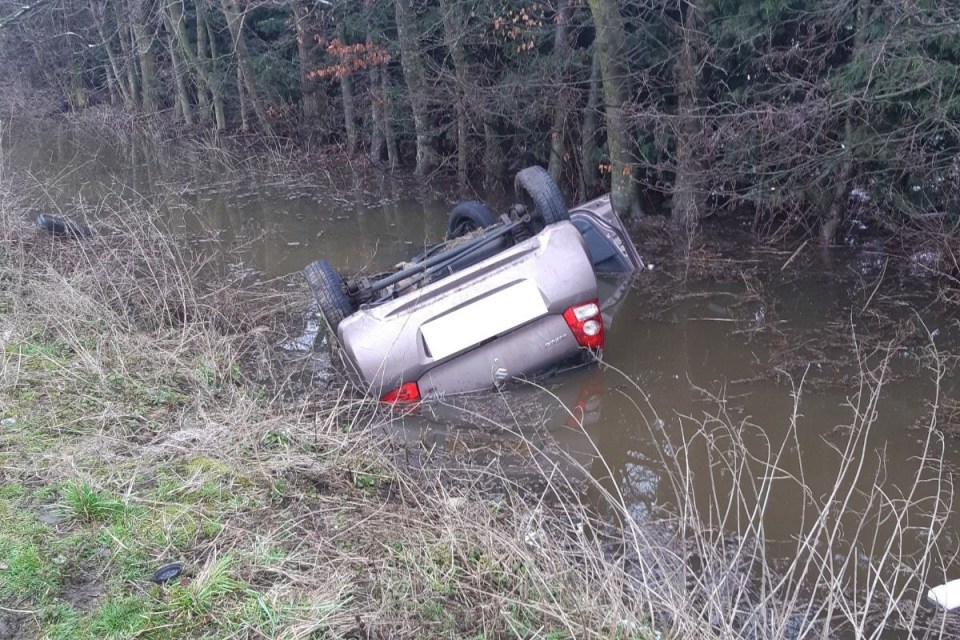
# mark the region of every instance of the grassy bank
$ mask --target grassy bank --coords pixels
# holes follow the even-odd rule
[[[291,403],[281,375],[271,369],[286,313],[307,307],[305,287],[245,286],[226,277],[210,278],[211,266],[156,223],[160,215],[142,202],[100,205],[100,234],[82,241],[56,239],[39,233],[25,216],[21,198],[6,188],[0,195],[0,337],[0,638],[411,637],[644,637],[642,615],[625,593],[623,568],[601,577],[607,563],[595,546],[593,562],[552,530],[560,521],[538,517],[508,490],[488,497],[399,470],[373,428],[390,418],[377,407],[349,396],[335,383]],[[148,581],[157,568],[169,562],[184,562],[184,575],[160,587]]]
[[[790,474],[801,384],[785,441],[767,441],[763,429],[728,414],[724,397],[713,398],[703,416],[679,416],[680,434],[663,434],[663,421],[627,377],[618,390],[636,400],[636,425],[661,444],[659,497],[672,507],[650,512],[656,522],[638,522],[614,483],[587,480],[592,508],[583,505],[554,469],[541,467],[533,496],[489,466],[483,483],[451,479],[458,474],[407,468],[404,454],[382,435],[391,416],[335,382],[299,387],[290,380],[310,375],[278,366],[276,346],[288,336],[288,320],[308,306],[306,287],[282,282],[253,285],[219,268],[161,224],[160,212],[144,201],[112,198],[97,205],[99,234],[81,241],[55,239],[38,232],[24,214],[30,188],[0,184],[0,616],[0,638],[618,638],[783,638],[880,637],[891,629],[944,631],[951,623],[923,608],[923,586],[953,561],[939,545],[949,504],[949,485],[939,465],[938,407],[932,408],[915,485],[894,496],[862,461],[873,455],[876,404],[884,386],[886,359],[874,356],[851,387],[851,419],[837,438],[837,483],[827,496],[804,492],[804,477]],[[803,524],[785,561],[770,561],[764,522],[782,484],[800,488]],[[162,586],[149,582],[156,568],[182,561],[184,574]],[[713,480],[707,494],[698,494],[691,477],[695,472]],[[546,507],[544,494],[566,496]],[[763,456],[752,443],[768,442]]]

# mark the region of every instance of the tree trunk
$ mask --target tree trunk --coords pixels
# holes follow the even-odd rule
[[[611,166],[611,202],[618,213],[626,217],[641,215],[638,187],[633,177],[630,154],[631,138],[628,124],[623,109],[629,91],[628,80],[629,76],[625,69],[624,34],[623,20],[618,7],[618,0],[588,0],[594,20],[596,32],[595,41],[599,56],[605,106],[607,140]]]
[[[353,155],[356,153],[358,146],[354,100],[354,90],[352,72],[348,72],[343,74],[340,78],[340,84],[343,107],[344,124],[347,141],[347,151],[348,155]]]
[[[845,96],[847,103],[843,116],[844,142],[842,146],[842,158],[839,169],[836,173],[832,197],[821,224],[820,233],[820,242],[823,248],[833,244],[847,205],[851,182],[854,176],[854,129],[853,120],[856,115],[857,103],[852,96]],[[869,4],[862,0],[857,0],[854,6],[855,16],[855,29],[851,59],[851,63],[855,64],[865,56],[864,48],[867,28],[869,24]]]
[[[493,193],[503,190],[503,160],[498,131],[494,121],[491,117],[483,122],[484,135],[484,152],[483,156],[484,176],[484,188],[487,193]]]
[[[415,10],[410,0],[394,0],[395,13],[399,47],[401,56],[401,64],[411,106],[416,137],[416,160],[415,175],[424,176],[431,172],[436,165],[437,159],[434,137],[428,111],[429,107],[428,90],[425,68],[422,58]]]
[[[849,191],[849,181],[853,175],[853,163],[849,152],[845,152],[841,167],[832,195],[830,204],[821,223],[820,234],[820,243],[823,248],[833,244],[845,209]],[[845,129],[849,134],[851,127],[847,125]]]
[[[210,99],[212,95],[212,79],[208,57],[207,29],[204,17],[204,11],[199,1],[196,6],[195,24],[196,38],[196,53],[187,58],[195,60],[195,66],[201,76],[202,82],[198,83],[197,90],[197,104],[202,114],[201,119],[206,120],[209,116]]]
[[[118,93],[117,85],[115,77],[109,69],[105,72],[108,91],[110,106],[117,106],[122,100]]]
[[[378,163],[382,160],[384,153],[385,140],[382,89],[382,84],[380,79],[381,67],[377,64],[372,64],[369,70],[369,89],[371,110],[370,145],[368,156],[371,162]],[[372,34],[368,31],[366,39],[368,49],[372,49],[374,42]]]
[[[469,125],[466,107],[464,98],[462,95],[456,103],[457,125],[457,175],[458,185],[462,193],[469,189],[468,163],[469,165]]]
[[[109,66],[107,73],[110,84],[112,97],[115,88],[119,93],[126,109],[131,111],[135,108],[129,86],[125,82],[116,53],[113,47],[113,32],[108,32],[106,27],[103,4],[98,0],[91,0],[90,5],[92,15],[97,27],[102,44],[107,54]]]
[[[220,60],[220,55],[217,47],[216,36],[204,9],[204,14],[202,19],[203,27],[209,47],[210,59],[206,62],[210,80],[209,87],[214,105],[214,111],[217,131],[225,131],[227,125],[224,101],[224,85],[225,75]],[[199,4],[196,10],[201,11]]]
[[[192,109],[186,84],[186,65],[195,71],[197,79],[197,104],[205,109],[208,104],[206,97],[208,92],[216,98],[214,86],[217,81],[210,62],[207,58],[207,28],[203,4],[198,4],[196,8],[197,45],[195,51],[188,32],[182,4],[177,0],[164,0],[163,14],[166,27],[171,34],[177,46],[171,45],[171,56],[178,93],[185,118],[189,118],[188,126],[192,120]],[[220,123],[218,118],[218,131]]]
[[[388,162],[391,170],[396,169],[400,163],[399,147],[393,125],[394,110],[392,98],[392,89],[389,70],[385,65],[380,71],[381,89],[381,93],[383,100],[383,116],[384,134],[386,146]]]
[[[247,98],[247,93],[244,87],[244,83],[242,71],[238,65],[237,70],[237,89],[239,104],[239,109],[241,120],[241,131],[246,133],[250,131],[249,114],[249,108]]]
[[[597,146],[596,137],[598,126],[598,118],[600,83],[600,67],[598,46],[593,48],[590,81],[587,100],[583,114],[581,134],[580,162],[581,184],[581,199],[586,200],[592,197],[596,191],[598,169]]]
[[[703,166],[700,161],[703,124],[699,114],[700,102],[700,68],[703,61],[704,47],[704,0],[689,0],[680,30],[682,47],[674,72],[678,99],[677,113],[678,121],[676,136],[676,164],[671,206],[672,220],[677,227],[685,230],[688,236],[694,234],[705,206],[705,198],[702,183]]]
[[[381,70],[378,64],[370,67],[369,79],[371,110],[371,124],[369,156],[370,162],[377,163],[382,161],[384,155],[385,143],[383,105],[380,76]]]
[[[459,188],[464,192],[469,188],[468,176],[469,154],[469,117],[466,92],[469,85],[469,72],[467,58],[462,41],[462,36],[466,18],[461,10],[458,2],[447,0],[440,1],[446,49],[450,52],[454,68],[454,73],[457,83],[455,101],[457,136],[457,175]]]
[[[309,126],[315,124],[319,117],[321,111],[319,93],[315,82],[309,79],[308,74],[311,69],[310,52],[311,48],[310,43],[311,35],[307,28],[307,19],[310,14],[310,9],[305,6],[298,0],[293,0],[291,4],[294,14],[299,67],[299,80],[301,99],[301,107],[304,120]]]
[[[558,72],[555,80],[557,89],[555,98],[553,123],[549,134],[550,144],[550,152],[548,164],[548,172],[556,183],[560,183],[563,167],[565,124],[568,112],[569,90],[566,84],[565,71],[567,67],[565,63],[571,53],[568,41],[568,25],[570,18],[570,14],[567,0],[557,0],[557,21],[554,42],[554,54],[558,67]]]
[[[98,27],[105,50],[106,49],[108,58],[110,65],[109,72],[112,82],[116,87],[127,110],[131,110],[135,107],[130,90],[122,75],[118,61],[109,36],[106,33],[101,22]]]
[[[167,39],[170,53],[178,102],[183,120],[187,127],[193,128],[194,124],[193,112],[188,89],[186,84],[185,71],[180,52],[172,34],[169,31]]]
[[[240,4],[242,0],[221,0],[221,8],[226,18],[233,42],[234,53],[237,61],[239,90],[241,95],[246,88],[247,100],[254,113],[263,132],[268,135],[272,135],[273,131],[260,98],[257,92],[256,80],[253,71],[243,31],[243,24],[246,8]]]
[[[132,42],[132,30],[126,24],[118,28],[118,32],[121,51],[125,60],[127,83],[129,88],[132,107],[134,111],[140,107],[140,94],[137,70],[136,60],[133,54],[133,50],[136,46]]]
[[[154,44],[156,37],[155,26],[148,21],[147,10],[148,5],[143,3],[140,10],[132,25],[132,29],[136,49],[138,54],[140,70],[141,108],[146,113],[156,113],[158,105],[155,81],[157,76],[156,54]]]

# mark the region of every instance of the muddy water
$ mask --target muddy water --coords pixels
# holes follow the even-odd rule
[[[823,496],[833,487],[838,471],[838,448],[844,443],[864,377],[877,367],[886,352],[892,354],[868,440],[858,455],[864,460],[863,478],[879,474],[887,491],[909,488],[918,470],[936,391],[929,359],[932,344],[943,354],[957,353],[957,326],[949,308],[936,302],[934,285],[912,265],[888,258],[879,248],[843,248],[823,255],[809,247],[791,260],[791,252],[754,249],[734,230],[707,230],[719,239],[691,253],[672,247],[666,235],[653,228],[636,232],[637,247],[654,268],[639,275],[617,307],[601,363],[540,380],[432,407],[394,422],[395,435],[430,451],[414,464],[430,464],[433,455],[482,469],[493,464],[522,480],[534,468],[553,468],[587,499],[596,500],[601,488],[619,487],[629,511],[640,519],[676,501],[668,471],[678,460],[688,464],[695,490],[708,514],[711,491],[725,483],[723,470],[697,439],[739,437],[762,459],[785,443],[779,473],[802,477],[811,496]],[[173,165],[154,162],[94,140],[32,131],[5,140],[5,170],[54,185],[37,198],[37,209],[73,210],[112,192],[131,190],[160,201],[168,220],[192,233],[212,229],[231,260],[266,276],[289,274],[321,256],[345,271],[391,266],[442,234],[451,199],[431,189],[379,177],[333,185],[248,172],[231,175],[188,168],[204,164],[201,156]],[[787,481],[776,489],[764,520],[773,553],[790,553],[790,541],[802,525],[804,493]],[[946,457],[951,466],[960,463],[958,441],[946,438]],[[948,370],[940,395],[941,402],[955,396],[956,381]],[[957,543],[960,521],[954,516],[945,542]],[[791,421],[796,396],[800,396],[796,419]]]

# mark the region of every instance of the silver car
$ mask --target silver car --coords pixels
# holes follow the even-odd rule
[[[631,272],[641,267],[640,257],[606,195],[569,211],[557,186],[542,167],[529,167],[518,174],[514,185],[520,202],[498,217],[480,202],[464,202],[449,213],[447,238],[390,272],[343,277],[325,260],[316,260],[303,270],[326,324],[335,335],[350,379],[385,402],[415,401],[490,388],[516,378],[530,376],[604,346],[604,323],[595,272]]]

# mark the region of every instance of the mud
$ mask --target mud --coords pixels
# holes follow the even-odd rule
[[[8,639],[12,639],[27,637],[37,631],[39,627],[34,616],[30,613],[0,606],[0,638]]]
[[[62,586],[61,599],[78,611],[85,612],[92,610],[96,607],[101,597],[106,591],[105,585],[97,579],[94,574],[84,573],[69,580]]]

